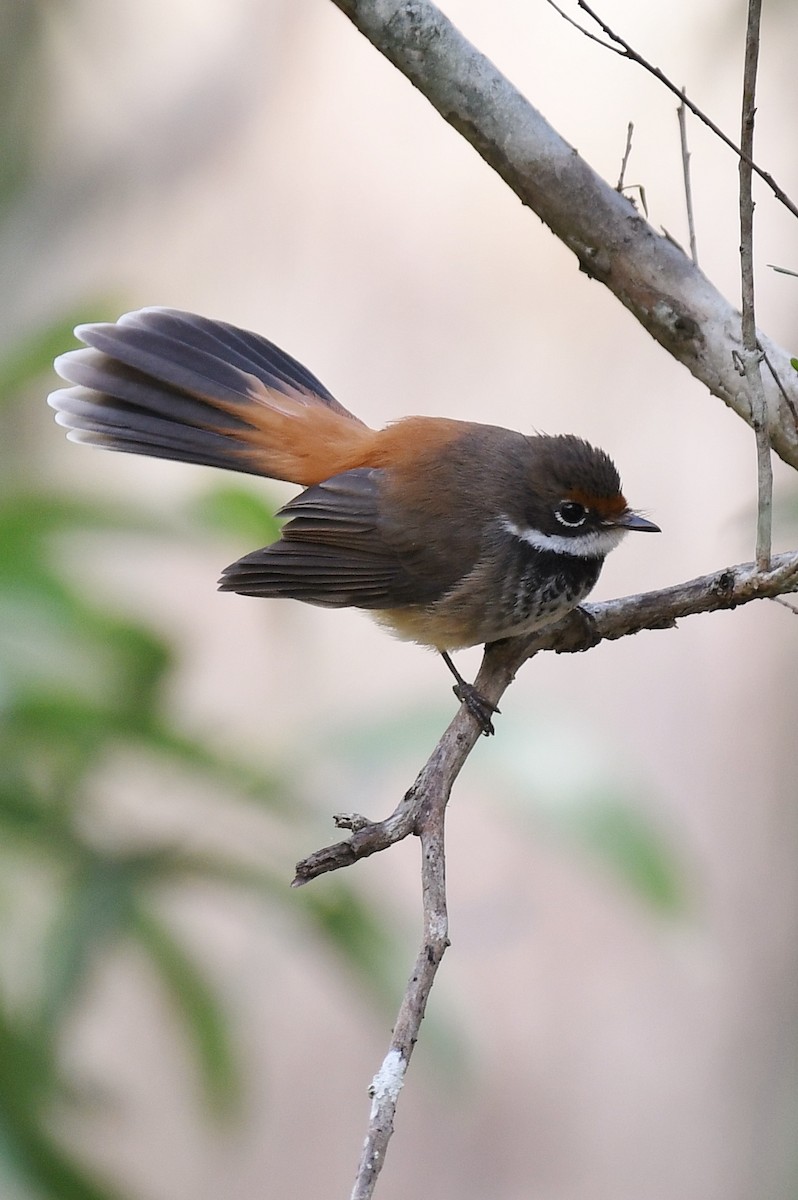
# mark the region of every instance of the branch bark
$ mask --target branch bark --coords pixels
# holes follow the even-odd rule
[[[664,348],[749,424],[753,424],[747,388],[734,366],[742,349],[739,314],[675,243],[657,233],[627,200],[599,176],[486,57],[479,53],[430,0],[333,0],[363,34],[419,89],[440,113],[575,254],[582,270],[609,288]],[[773,373],[764,380],[769,438],[775,453],[798,468],[798,384],[787,353],[759,331],[758,339]]]
[[[540,652],[577,653],[591,649],[602,640],[612,641],[647,630],[674,629],[678,620],[691,615],[735,608],[757,599],[773,599],[798,590],[798,552],[773,557],[769,572],[761,572],[755,563],[739,564],[663,589],[580,607],[556,624],[524,638],[509,639],[487,647],[476,681],[478,691],[496,705],[524,662]],[[319,850],[297,863],[293,886],[302,886],[321,875],[342,868],[385,849],[413,833],[421,833],[420,818],[440,797],[445,808],[452,786],[481,733],[465,707],[460,709],[417,778],[392,814],[380,822],[352,815],[336,818],[339,826],[353,829],[352,837]]]

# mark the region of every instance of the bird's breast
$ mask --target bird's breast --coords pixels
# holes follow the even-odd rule
[[[410,605],[374,613],[376,618],[401,638],[437,648],[451,650],[526,634],[556,621],[584,600],[597,581],[602,563],[597,559],[584,559],[557,553],[543,553],[515,545],[497,557],[483,559],[459,582],[436,601],[425,605]]]

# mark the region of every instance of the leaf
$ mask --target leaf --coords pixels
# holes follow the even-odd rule
[[[683,878],[672,853],[664,839],[640,811],[609,796],[594,798],[592,803],[581,807],[577,825],[572,823],[572,829],[578,841],[600,857],[627,885],[658,909],[673,913],[682,909],[685,901]]]
[[[0,572],[11,574],[9,558],[43,562],[52,567],[52,541],[57,536],[77,532],[106,532],[155,534],[172,533],[175,528],[174,523],[141,507],[135,508],[124,504],[104,501],[101,505],[95,501],[47,492],[16,492],[0,501]]]
[[[241,1080],[233,1049],[229,1028],[222,1006],[196,965],[166,925],[142,900],[135,907],[133,933],[150,959],[161,982],[183,1020],[186,1029],[192,1040],[195,1054],[203,1076],[207,1099],[217,1116],[229,1115],[241,1101]]]
[[[636,786],[619,778],[618,759],[606,753],[606,747],[595,741],[587,727],[575,728],[551,711],[521,725],[510,722],[498,770],[514,783],[516,795],[531,799],[538,829],[542,820],[550,828],[590,852],[642,898],[661,911],[674,913],[682,909],[686,900],[680,860],[667,839],[642,807]]]
[[[50,1200],[115,1200],[120,1194],[100,1182],[59,1145],[47,1128],[44,1114],[51,1106],[53,1098],[62,1090],[56,1073],[55,1060],[38,1038],[16,1028],[5,1013],[0,1012],[0,1154],[6,1176],[29,1189],[34,1189]]]
[[[13,780],[24,781],[28,801],[37,793],[44,804],[49,789],[63,803],[66,791],[76,788],[80,779],[117,749],[127,747],[202,774],[205,780],[213,779],[252,802],[263,803],[294,821],[301,819],[307,810],[289,779],[277,770],[270,772],[214,750],[211,745],[178,732],[154,712],[120,710],[82,698],[80,694],[41,693],[17,697],[13,704],[7,704],[0,726],[0,749],[7,765],[0,764],[0,821],[3,813],[3,784]],[[12,814],[16,806],[12,786],[6,799]],[[41,833],[32,823],[31,834]]]
[[[272,543],[279,537],[282,524],[274,514],[274,504],[258,497],[252,489],[233,484],[224,484],[207,491],[189,504],[189,515],[206,529],[232,535],[250,547],[261,547]]]
[[[44,951],[47,968],[44,973],[36,1024],[45,1042],[54,1040],[61,1022],[71,1011],[78,999],[98,953],[113,939],[128,933],[132,926],[136,890],[147,873],[147,863],[139,856],[119,857],[99,854],[78,846],[71,877],[60,889],[60,901]]]
[[[15,1111],[11,1113],[3,1111],[3,1098],[0,1094],[0,1155],[12,1180],[24,1187],[26,1200],[30,1200],[32,1188],[34,1197],[49,1200],[122,1200],[122,1193],[115,1188],[102,1182],[58,1144],[37,1116],[24,1112]]]
[[[313,888],[291,889],[286,879],[265,869],[215,855],[198,855],[175,851],[162,859],[162,881],[172,883],[187,879],[209,881],[256,893],[281,906],[294,920],[298,917],[308,923],[337,957],[368,989],[381,1005],[394,1001],[398,984],[404,980],[394,970],[394,964],[404,962],[404,945],[392,934],[393,921],[375,914],[375,904],[364,900],[353,888],[339,880],[327,879]]]
[[[73,694],[129,715],[137,723],[141,713],[157,711],[161,703],[161,686],[173,660],[166,642],[141,625],[97,613],[67,595],[46,597],[43,588],[0,588],[0,666],[7,692],[34,695],[46,691],[57,697]]]
[[[59,353],[78,345],[73,333],[74,326],[86,319],[86,312],[93,312],[92,320],[99,320],[97,313],[108,312],[110,306],[107,301],[95,302],[87,301],[78,309],[60,316],[48,324],[40,327],[26,337],[17,341],[13,347],[0,357],[0,403],[9,398],[31,380],[52,370],[53,360]]]
[[[405,956],[399,943],[391,934],[392,925],[389,921],[375,918],[373,904],[368,904],[349,887],[336,880],[327,880],[324,885],[290,892],[292,900],[301,904],[308,919],[339,958],[369,989],[382,1007],[393,1002],[398,981],[394,963],[403,963]]]

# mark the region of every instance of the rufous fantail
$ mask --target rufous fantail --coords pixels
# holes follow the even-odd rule
[[[575,435],[529,436],[492,425],[411,415],[375,432],[344,408],[306,368],[265,338],[210,319],[166,308],[147,308],[122,316],[116,324],[81,325],[74,332],[88,348],[68,352],[56,360],[57,373],[74,386],[54,392],[48,399],[71,440],[110,449],[208,465],[292,482],[306,489],[279,511],[288,519],[277,542],[247,555],[223,571],[220,589],[258,597],[287,597],[330,608],[363,608],[399,636],[439,650],[458,681],[455,690],[488,734],[492,707],[459,676],[448,651],[525,634],[557,620],[581,602],[596,584],[604,559],[629,530],[658,532],[658,527],[628,507],[612,459]]]

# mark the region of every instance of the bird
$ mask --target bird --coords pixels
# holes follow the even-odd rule
[[[433,416],[406,416],[375,431],[346,409],[307,368],[266,338],[227,323],[170,308],[148,307],[122,315],[116,322],[79,325],[74,332],[84,347],[59,355],[54,369],[70,387],[57,389],[48,399],[70,440],[106,449],[216,467],[294,483],[304,489],[277,513],[285,519],[278,541],[245,555],[224,570],[218,588],[246,596],[293,599],[328,608],[354,607],[366,611],[399,637],[437,650],[455,679],[454,692],[486,734],[493,733],[492,713],[499,711],[462,677],[450,655],[455,650],[528,634],[558,620],[582,603],[596,583],[605,558],[630,531],[661,532],[658,526],[627,505],[616,466],[605,452],[573,434],[525,434],[493,425]]]

